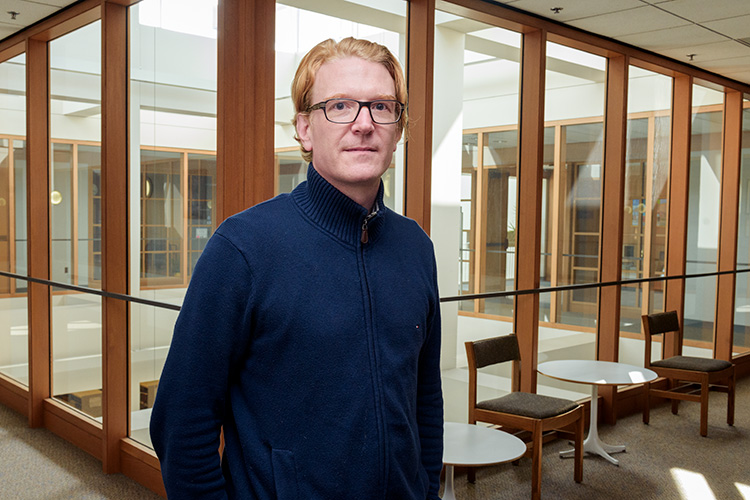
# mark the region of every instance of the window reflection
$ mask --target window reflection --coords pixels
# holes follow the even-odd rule
[[[145,0],[130,7],[130,135],[131,139],[130,172],[131,295],[177,306],[181,304],[194,267],[218,223],[216,151],[217,147],[217,54],[216,25],[217,2],[213,0],[191,2],[191,9],[185,9],[185,2],[170,0]],[[149,446],[148,422],[161,371],[170,343],[177,312],[171,309],[130,304],[130,436]]]
[[[665,276],[666,240],[670,138],[671,78],[632,66],[629,69],[628,117],[625,182],[624,189],[622,267],[622,280]],[[621,338],[621,359],[637,364],[643,361],[643,343],[624,340],[640,338],[642,314],[663,310],[663,298],[664,282],[623,285],[621,296],[620,326]]]
[[[100,136],[101,122],[101,70],[100,41],[101,23],[97,21],[50,42],[51,137],[50,194],[50,267],[52,280],[67,284],[97,288],[101,287],[101,233],[102,229],[100,176],[101,172]],[[101,298],[95,295],[53,288],[52,307],[52,392],[55,397],[93,418],[102,417],[102,337]]]
[[[723,106],[723,93],[696,85],[693,89],[693,106],[689,185],[686,271],[687,275],[718,271],[718,250],[722,149]],[[695,349],[695,355],[713,357],[713,333],[717,279],[713,277],[687,279],[685,283],[685,298],[683,328],[683,335],[686,342],[703,349]]]

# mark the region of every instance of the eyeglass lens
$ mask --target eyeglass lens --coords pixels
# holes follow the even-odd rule
[[[341,123],[352,123],[357,117],[361,107],[369,107],[372,119],[375,123],[385,124],[394,123],[399,120],[401,113],[401,106],[398,101],[390,100],[376,100],[369,103],[364,103],[351,99],[332,99],[327,102],[325,106],[325,113],[328,120]]]

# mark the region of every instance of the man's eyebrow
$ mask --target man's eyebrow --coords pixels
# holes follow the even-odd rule
[[[356,100],[351,97],[347,94],[342,93],[338,93],[328,97],[322,100],[324,101],[332,99],[339,99],[343,98]],[[390,94],[378,94],[373,100],[397,100],[395,96]]]

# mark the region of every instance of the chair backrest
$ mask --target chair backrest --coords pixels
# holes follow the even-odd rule
[[[676,337],[674,341],[679,342],[680,334],[680,325],[678,316],[676,311],[666,311],[668,312],[656,313],[642,316],[642,321],[645,338],[645,357],[644,366],[648,368],[651,362],[651,345],[653,336],[664,334],[662,341],[661,354],[661,358],[664,359],[667,345],[667,334],[674,332]]]
[[[647,335],[656,335],[671,332],[678,332],[680,328],[678,316],[676,311],[666,311],[668,312],[655,313],[648,315],[644,315],[644,330]]]
[[[465,342],[465,346],[467,354],[469,373],[469,422],[475,422],[473,414],[477,401],[477,369],[492,365],[509,361],[513,361],[512,375],[515,381],[519,370],[520,353],[517,338],[515,334],[511,334],[503,336],[495,337],[473,342],[469,341]]]
[[[473,342],[466,342],[467,356],[471,359],[472,356],[469,350],[473,350],[473,355],[475,368],[480,368],[499,363],[510,361],[516,361],[520,359],[520,355],[517,338],[515,334],[500,336]],[[472,363],[470,359],[470,369]]]

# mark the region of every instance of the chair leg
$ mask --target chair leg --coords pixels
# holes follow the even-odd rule
[[[537,421],[535,425],[532,434],[532,492],[531,496],[532,500],[540,500],[541,496],[542,455],[542,430],[541,421]]]
[[[727,420],[727,425],[733,426],[734,422],[735,404],[735,377],[733,370],[729,380],[728,387]]]
[[[474,467],[469,467],[467,471],[467,481],[472,484],[474,484],[476,480],[476,468]]]
[[[583,470],[583,461],[584,451],[583,452],[584,421],[583,412],[581,408],[580,417],[575,423],[575,453],[574,480],[578,483],[582,482]]]
[[[643,418],[643,423],[648,425],[650,420],[650,383],[646,382],[643,387],[644,389],[644,402],[642,420]]]
[[[678,409],[680,400],[676,399],[672,399],[671,402],[671,410],[672,414],[677,415],[678,413]],[[678,381],[672,380],[674,379],[669,379],[669,387],[670,391],[676,387]]]
[[[709,389],[708,378],[707,375],[701,383],[700,408],[700,435],[706,438],[707,434],[708,408],[709,398]]]

